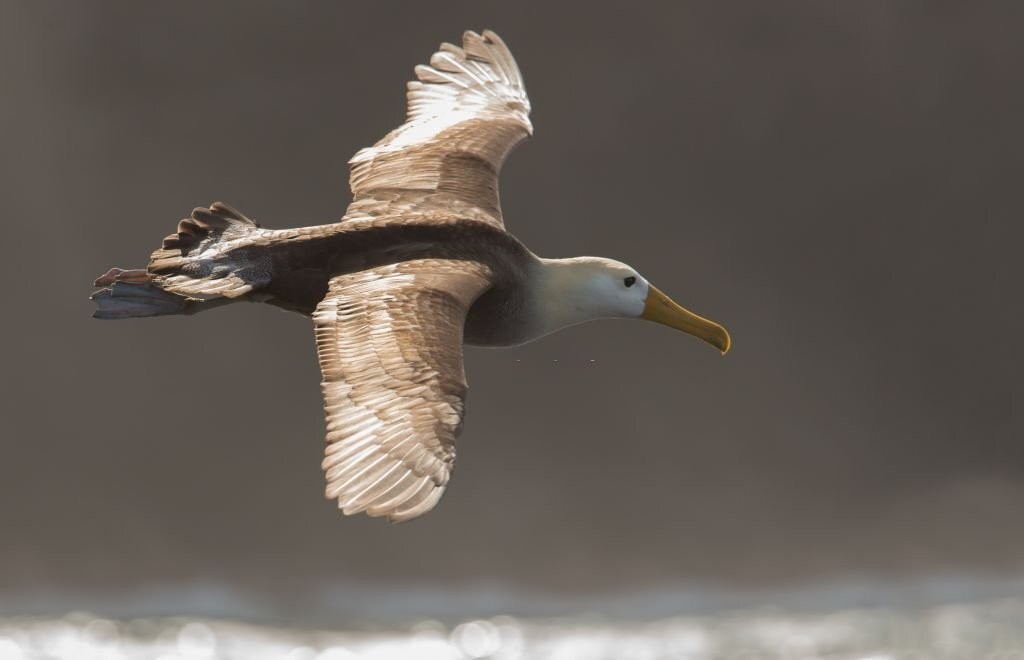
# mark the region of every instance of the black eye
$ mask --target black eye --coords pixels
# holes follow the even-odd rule
[[[636,277],[632,276],[631,276],[624,278],[623,282],[626,287],[630,287],[634,285],[636,281]]]

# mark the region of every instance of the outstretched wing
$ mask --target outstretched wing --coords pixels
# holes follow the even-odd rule
[[[401,196],[400,203],[415,203],[418,198],[456,208],[463,207],[480,212],[485,220],[503,227],[498,194],[498,176],[504,160],[513,147],[533,132],[529,118],[530,106],[521,75],[509,49],[495,33],[486,30],[480,35],[468,30],[464,35],[462,48],[444,42],[432,57],[429,65],[416,66],[417,79],[408,83],[408,109],[405,123],[371,147],[359,151],[351,160],[350,182],[354,199],[351,211],[358,215],[361,206],[372,206],[374,201],[392,201]]]
[[[491,285],[489,269],[476,262],[431,259],[408,261],[332,278],[328,293],[313,314],[327,421],[327,446],[323,466],[327,477],[326,497],[335,498],[345,514],[365,513],[398,522],[419,516],[433,508],[444,492],[455,459],[454,442],[461,428],[467,388],[462,364],[462,339],[465,314],[475,299]]]

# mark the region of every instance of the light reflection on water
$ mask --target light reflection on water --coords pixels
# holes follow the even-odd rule
[[[0,660],[347,660],[366,659],[465,660],[471,658],[561,660],[758,660],[1024,660],[1024,599],[1003,599],[967,604],[948,604],[919,609],[867,608],[820,613],[797,613],[780,610],[741,611],[667,618],[648,622],[627,622],[595,617],[524,619],[501,616],[447,623],[427,620],[410,625],[370,630],[314,630],[239,623],[225,620],[174,618],[112,620],[80,612],[63,617],[8,617],[0,619]]]

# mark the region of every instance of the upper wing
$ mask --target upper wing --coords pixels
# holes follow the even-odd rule
[[[431,510],[444,492],[454,461],[454,440],[461,429],[467,388],[462,363],[462,339],[465,314],[475,299],[490,286],[490,271],[476,262],[429,259],[404,262],[332,278],[329,291],[313,314],[327,421],[327,448],[323,464],[327,480],[326,497],[336,499],[346,515],[362,512],[400,522]]]
[[[508,48],[495,33],[486,30],[480,35],[468,30],[464,35],[462,48],[444,42],[432,57],[429,64],[415,67],[418,80],[408,82],[408,108],[406,121],[372,147],[360,150],[351,160],[350,182],[357,212],[361,200],[388,199],[407,191],[424,193],[442,203],[462,205],[481,211],[492,222],[503,227],[498,196],[498,174],[507,155],[515,145],[533,132],[529,117],[530,105],[520,72]]]

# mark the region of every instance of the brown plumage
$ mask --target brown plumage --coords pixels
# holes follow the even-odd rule
[[[97,280],[97,318],[119,318],[193,313],[241,299],[264,302],[313,317],[327,422],[326,493],[347,514],[362,512],[399,521],[419,516],[434,507],[448,483],[455,457],[455,439],[461,429],[467,388],[462,363],[462,343],[510,347],[567,325],[605,316],[646,316],[656,290],[626,265],[595,258],[541,260],[505,230],[498,197],[498,174],[509,151],[532,132],[529,101],[517,65],[505,44],[492,32],[465,32],[462,48],[445,43],[408,85],[408,113],[404,124],[350,160],[353,201],[339,223],[282,230],[266,229],[223,202],[194,210],[152,255],[146,271],[113,269]],[[727,350],[727,336],[716,335],[708,340]]]

